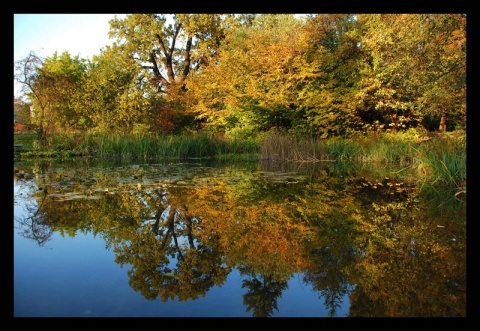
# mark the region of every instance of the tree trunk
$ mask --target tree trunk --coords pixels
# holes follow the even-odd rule
[[[439,126],[439,131],[444,132],[446,132],[446,114],[447,113],[443,112],[442,113]]]
[[[47,147],[47,134],[42,124],[39,124],[37,128],[37,138],[39,141],[42,147],[43,148]]]

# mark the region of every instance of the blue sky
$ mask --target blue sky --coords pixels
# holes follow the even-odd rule
[[[38,55],[44,57],[51,56],[56,50],[59,54],[67,50],[73,56],[78,55],[83,58],[90,58],[94,55],[100,53],[100,49],[113,42],[108,36],[109,26],[108,22],[116,16],[121,19],[126,15],[120,14],[14,14],[14,61],[20,60],[28,55],[32,50]]]
[[[108,38],[109,24],[109,20],[115,17],[124,17],[124,15],[116,14],[14,14],[14,60],[25,57],[31,51],[35,51],[38,55],[45,56],[51,56],[56,50],[60,53],[64,51],[68,51],[73,55],[78,55],[91,58],[92,55],[99,54],[100,49],[106,45],[111,44],[112,40]]]

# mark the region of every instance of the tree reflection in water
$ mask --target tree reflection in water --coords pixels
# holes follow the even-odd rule
[[[277,301],[282,295],[283,291],[287,289],[288,285],[287,281],[275,281],[272,276],[257,275],[254,273],[248,272],[248,265],[244,268],[240,267],[241,274],[250,276],[242,281],[242,288],[246,288],[249,290],[243,296],[243,302],[247,309],[247,311],[253,311],[253,317],[272,317],[274,309],[278,311],[278,305]]]
[[[28,215],[24,217],[15,216],[16,228],[20,229],[23,237],[33,240],[40,246],[44,246],[50,239],[54,231],[48,223],[48,218],[45,218],[42,208],[48,196],[47,190],[40,186],[34,181],[25,177],[25,171],[17,171],[15,178],[17,186],[14,196],[15,207],[23,209],[20,215]],[[35,199],[31,199],[30,194],[36,197]]]
[[[350,302],[349,316],[466,316],[466,238],[465,221],[457,222],[455,214],[431,217],[415,183],[405,183],[396,178],[386,178],[373,174],[367,179],[357,168],[339,169],[333,164],[317,165],[315,171],[305,167],[279,173],[269,168],[241,170],[234,167],[214,168],[185,168],[185,175],[178,169],[159,165],[122,167],[109,172],[102,168],[46,171],[38,178],[26,182],[44,187],[43,194],[34,194],[24,218],[16,220],[24,236],[42,244],[56,231],[73,237],[77,231],[101,235],[115,252],[115,262],[122,266],[128,265],[129,285],[149,300],[194,300],[205,295],[215,286],[221,287],[234,267],[243,276],[242,287],[248,291],[243,296],[244,307],[256,317],[273,316],[279,309],[277,301],[288,287],[288,280],[295,274],[301,275],[303,283],[311,285],[333,317],[347,295]]]

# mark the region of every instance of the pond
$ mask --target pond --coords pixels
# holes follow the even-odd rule
[[[414,175],[398,177],[398,169],[375,168],[337,162],[320,163],[220,162],[193,160],[186,162],[177,161],[154,164],[102,164],[84,160],[73,163],[14,162],[14,317],[421,317],[466,317],[466,221],[465,202],[454,199],[447,203],[420,194],[421,184]]]

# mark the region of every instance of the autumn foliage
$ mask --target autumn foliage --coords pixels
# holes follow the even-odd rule
[[[43,133],[65,130],[132,133],[139,125],[154,133],[208,132],[229,137],[246,137],[272,131],[307,136],[315,139],[385,131],[396,132],[419,127],[429,130],[451,131],[466,126],[466,14],[327,14],[304,15],[278,14],[239,15],[229,14],[177,14],[171,15],[133,14],[111,21],[110,35],[114,40],[114,45],[103,48],[99,55],[88,61],[65,53],[42,60],[33,54],[16,63],[16,80],[22,84],[36,114],[32,119]]]

